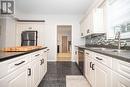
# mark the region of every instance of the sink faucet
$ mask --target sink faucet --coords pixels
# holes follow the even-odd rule
[[[120,34],[122,33],[118,32],[117,33],[117,37],[114,38],[118,40],[118,50],[122,49],[121,48],[121,39]]]

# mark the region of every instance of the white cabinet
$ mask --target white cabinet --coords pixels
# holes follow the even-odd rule
[[[130,63],[125,62],[120,60],[114,59],[113,58],[112,65],[113,65],[112,69],[113,69],[112,76],[112,80],[113,84],[112,82],[112,87],[130,87]]]
[[[84,19],[81,23],[81,36],[86,36],[91,34],[100,33],[105,33],[103,22],[103,9],[101,8],[96,8],[94,9],[90,12],[89,13]]]
[[[0,69],[0,71],[6,72],[5,73],[5,74],[0,72],[0,87],[37,87],[42,79],[45,75],[47,71],[47,51],[48,53],[47,49],[43,49],[43,50],[36,51],[32,53],[26,54],[17,58],[5,61],[2,63],[0,63],[0,67],[4,67]],[[4,68],[6,69],[3,69]]]
[[[111,87],[111,70],[109,68],[98,62],[95,62],[95,87]],[[117,87],[116,85],[115,87]]]
[[[30,79],[31,77],[31,87],[37,87],[40,82],[46,73],[47,71],[47,50],[45,49],[43,50],[41,50],[33,53],[32,56],[33,60],[29,65],[29,69],[31,69],[30,73],[31,71]]]
[[[88,80],[92,87],[93,85],[94,87],[94,64],[95,66],[94,61],[92,57],[92,52],[88,51],[85,50],[85,66],[84,64],[85,68],[84,70],[85,72],[84,73]]]
[[[103,22],[103,9],[99,8],[95,8],[97,9],[93,9],[88,15],[88,26],[86,35],[98,33],[104,33]]]
[[[28,81],[28,77],[27,74],[28,76],[27,71],[27,66],[26,68],[25,66],[15,71],[7,76],[3,77],[5,78],[0,79],[0,87],[30,87],[28,83],[29,79]]]
[[[130,87],[130,79],[127,78],[113,71],[112,74],[112,87]]]
[[[35,60],[29,65],[31,65],[30,70],[31,68],[31,87],[35,87],[40,83],[38,83],[40,79],[40,63],[39,59]]]
[[[125,62],[120,60],[118,60],[114,58],[107,56],[97,53],[86,50],[85,51],[85,75],[87,78],[92,87],[130,87],[130,63]]]
[[[85,35],[85,19],[81,21],[83,22],[80,23],[80,31],[81,37],[84,37]]]

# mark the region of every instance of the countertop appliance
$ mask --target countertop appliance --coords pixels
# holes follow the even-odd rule
[[[37,46],[37,44],[38,32],[36,31],[23,31],[21,35],[21,46]]]
[[[84,49],[82,48],[78,48],[78,60],[79,68],[82,74],[84,73]]]

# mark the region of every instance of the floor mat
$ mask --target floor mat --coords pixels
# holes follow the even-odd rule
[[[80,75],[67,75],[66,78],[66,87],[91,87],[88,82],[85,78],[84,76]]]

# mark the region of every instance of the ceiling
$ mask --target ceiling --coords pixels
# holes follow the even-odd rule
[[[16,10],[17,8],[16,12],[18,11],[24,13],[39,14],[81,14],[85,13],[88,8],[94,0],[15,0],[16,2],[15,1],[16,5]]]

